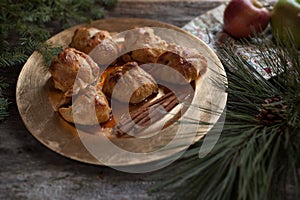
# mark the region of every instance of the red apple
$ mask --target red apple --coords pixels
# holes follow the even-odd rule
[[[270,20],[270,15],[269,11],[265,8],[258,2],[255,0],[231,0],[227,6],[224,12],[224,26],[223,28],[225,32],[236,38],[250,37],[263,31],[267,26]]]

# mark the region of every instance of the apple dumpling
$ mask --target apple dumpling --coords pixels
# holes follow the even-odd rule
[[[72,41],[69,46],[74,48],[87,54],[99,65],[110,65],[115,59],[119,54],[119,48],[117,44],[112,38],[109,32],[105,30],[100,30],[96,28],[90,27],[91,28],[81,27],[77,29],[76,30],[72,39]]]
[[[72,95],[74,83],[76,79],[86,84],[92,84],[98,80],[100,74],[100,70],[98,66],[88,55],[77,50],[73,48],[66,48],[58,54],[58,57],[54,58],[49,68],[49,72],[51,73],[54,83],[54,87],[62,91],[63,92],[68,93]]]
[[[77,29],[76,30],[70,44],[70,47],[72,47],[87,54],[88,54],[98,45],[104,40],[111,37],[109,32],[104,30],[100,30],[96,28],[91,27],[89,28],[85,27],[81,27]]]
[[[159,37],[155,35],[153,29],[149,28],[150,27],[146,27],[144,28],[138,28],[130,31],[125,35],[124,39],[124,43],[123,50],[128,51],[130,51],[128,53],[122,56],[122,59],[126,62],[135,61],[142,64],[145,63],[155,63],[159,55],[163,53],[166,49],[167,47],[167,43]]]
[[[194,49],[182,48],[178,48],[172,51],[168,51],[162,54],[158,57],[157,64],[159,65],[154,65],[150,68],[148,72],[154,77],[168,82],[179,84],[186,84],[198,78],[200,74],[202,74],[206,71],[207,67],[207,61],[204,56]],[[174,73],[170,72],[170,67],[180,73]]]
[[[103,88],[103,92],[110,97],[114,98],[122,102],[138,103],[141,102],[154,93],[158,93],[158,87],[155,81],[151,75],[146,72],[141,68],[140,68],[136,62],[130,62],[120,66],[116,66],[107,76],[104,82]]]
[[[63,107],[59,108],[59,112],[64,119],[69,122],[84,125],[94,125],[105,122],[110,119],[110,115],[111,109],[105,95],[103,93],[100,89],[93,86],[89,86],[78,94],[75,100],[73,100],[73,104],[68,107]]]
[[[89,55],[99,66],[103,66],[106,67],[115,63],[116,59],[118,58],[120,53],[118,44],[112,39],[108,38],[104,40],[93,49],[89,54]]]

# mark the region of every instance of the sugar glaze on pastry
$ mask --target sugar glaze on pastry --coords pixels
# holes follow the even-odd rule
[[[140,68],[136,62],[130,62],[120,66],[116,66],[107,76],[104,82],[103,91],[107,96],[112,97],[112,94],[114,94],[113,98],[115,98],[120,101],[127,103],[130,96],[130,103],[137,103],[141,102],[154,93],[158,93],[158,87],[155,81],[151,75],[146,72],[141,68]],[[131,89],[134,88],[134,91]]]

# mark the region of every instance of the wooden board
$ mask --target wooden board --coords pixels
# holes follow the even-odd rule
[[[172,0],[168,1],[150,0],[140,0],[136,1],[134,0],[130,1],[126,0],[124,1],[119,1],[115,8],[114,8],[106,14],[106,17],[122,17],[145,18],[150,19],[157,20],[178,26],[180,27],[184,25],[184,24],[198,16],[203,14],[207,11],[218,6],[222,3],[224,3],[224,0],[218,0],[214,1],[208,0],[195,0],[191,1],[185,0],[184,1],[178,0],[174,1]]]

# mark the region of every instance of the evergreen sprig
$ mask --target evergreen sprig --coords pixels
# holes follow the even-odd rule
[[[4,67],[24,63],[24,60],[31,54],[33,50],[36,50],[36,44],[44,41],[52,34],[77,23],[87,22],[92,19],[98,19],[103,17],[105,6],[113,6],[116,0],[88,0],[84,1],[78,0],[52,0],[48,1],[40,0],[20,0],[14,1],[8,0],[4,0],[0,2],[1,13],[0,18],[1,25],[0,28],[0,51],[1,55],[0,66]],[[60,27],[55,30],[52,30],[48,27]]]
[[[257,200],[282,199],[286,195],[288,188],[293,188],[288,192],[293,194],[295,199],[300,197],[300,119],[300,59],[299,52],[292,43],[268,43],[260,38],[257,43],[257,54],[262,57],[261,67],[268,66],[274,71],[275,76],[267,80],[258,73],[254,72],[251,62],[238,55],[235,48],[231,45],[224,45],[220,47],[218,54],[227,71],[228,83],[227,88],[228,98],[226,113],[226,119],[220,139],[211,152],[205,158],[198,158],[199,151],[202,141],[198,143],[186,153],[180,161],[162,171],[159,175],[166,174],[172,174],[166,180],[155,186],[154,191],[170,190],[175,193],[172,199],[185,199],[230,200],[234,199],[243,200],[253,199]]]
[[[7,118],[8,113],[7,111],[9,102],[8,101],[7,99],[3,98],[3,90],[7,88],[8,86],[8,84],[4,83],[3,79],[0,76],[0,121],[4,119],[6,116]]]

